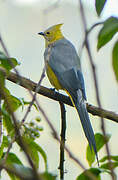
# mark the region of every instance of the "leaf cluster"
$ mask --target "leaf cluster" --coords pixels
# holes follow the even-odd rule
[[[87,175],[87,174],[85,173],[90,172],[99,180],[101,179],[101,175],[102,173],[106,173],[110,174],[111,172],[111,168],[109,162],[109,158],[110,158],[113,170],[114,169],[117,167],[118,167],[118,156],[116,155],[111,155],[110,157],[106,156],[105,156],[100,159],[99,158],[99,163],[100,163],[99,167],[95,167],[95,166],[97,163],[95,158],[95,154],[93,149],[91,150],[89,145],[88,144],[86,151],[86,158],[88,162],[90,168],[88,169],[78,176],[76,180],[90,180],[90,179]],[[109,142],[111,135],[107,134],[105,138],[102,134],[98,133],[96,134],[95,135],[96,144],[97,152],[98,152],[103,148],[105,144]],[[116,179],[116,174],[114,174],[114,179]]]
[[[114,36],[117,35],[118,29],[118,17],[110,16],[112,17],[110,17],[103,22],[102,21],[103,26],[100,31],[98,35],[98,39],[97,48],[99,50],[104,46],[111,41]],[[118,42],[116,39],[116,43],[115,41],[112,52],[112,62],[113,70],[117,81],[118,83]],[[102,13],[104,8],[106,3],[107,3],[107,0],[96,0],[95,3],[96,11],[99,17]]]
[[[2,117],[3,123],[4,135],[3,135],[1,144],[0,149],[0,166],[4,169],[5,169],[11,179],[12,180],[25,179],[26,180],[34,179],[33,174],[33,169],[28,167],[24,165],[22,161],[18,155],[18,151],[20,152],[22,149],[20,142],[19,144],[19,139],[16,135],[15,130],[14,123],[12,119],[11,113],[16,112],[19,108],[22,113],[24,109],[24,106],[29,106],[31,102],[26,101],[22,98],[20,98],[13,96],[6,86],[6,79],[11,70],[17,66],[19,64],[15,58],[9,58],[2,52],[0,52],[0,67],[4,71],[1,71],[0,76],[0,95],[1,101],[0,116]],[[41,119],[37,118],[32,121],[23,123],[17,120],[17,124],[20,130],[22,139],[28,151],[28,153],[32,160],[37,170],[39,170],[38,169],[40,165],[40,157],[44,158],[43,159],[45,170],[43,171],[45,172],[40,174],[41,178],[47,180],[53,180],[57,177],[56,176],[48,172],[48,169],[47,156],[45,152],[41,146],[35,142],[36,138],[39,138],[41,133],[43,129],[40,125]],[[18,148],[17,152],[10,152],[11,148],[12,148],[13,144],[17,144]],[[34,102],[33,106],[34,106],[36,110],[38,110],[36,105]]]

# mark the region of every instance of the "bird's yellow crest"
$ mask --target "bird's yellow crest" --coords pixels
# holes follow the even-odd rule
[[[46,47],[50,44],[60,39],[64,38],[64,37],[61,31],[61,26],[64,24],[56,24],[58,25],[54,25],[50,27],[46,30],[43,32],[38,33],[38,34],[43,36],[45,39],[46,43]]]

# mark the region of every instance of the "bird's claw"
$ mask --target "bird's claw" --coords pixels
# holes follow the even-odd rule
[[[50,88],[50,91],[51,89],[54,93],[56,90],[55,88]]]
[[[53,91],[54,95],[56,95],[56,89],[54,88],[49,88]]]

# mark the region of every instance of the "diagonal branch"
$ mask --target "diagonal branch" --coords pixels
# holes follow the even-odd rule
[[[39,94],[40,94],[56,101],[63,102],[63,103],[68,105],[73,106],[69,97],[64,95],[57,92],[55,92],[48,88],[41,86],[40,85],[40,89],[38,93]],[[114,112],[103,109],[89,104],[87,104],[87,106],[88,112],[92,114],[93,115],[102,117],[113,121],[118,123],[118,114]],[[35,92],[37,84],[34,82],[22,76],[20,76],[20,79],[22,79],[22,81],[19,81],[19,79],[17,75],[15,73],[11,72],[7,78],[10,82],[11,80],[12,82],[25,88],[31,90]],[[2,71],[4,70],[0,68],[0,71]]]

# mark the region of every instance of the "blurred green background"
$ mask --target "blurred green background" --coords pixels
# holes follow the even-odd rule
[[[75,46],[80,56],[82,48],[82,43],[84,39],[83,27],[80,14],[80,10],[78,5],[78,1],[64,0],[57,1],[53,0],[0,0],[0,31],[11,57],[15,57],[21,64],[18,68],[20,74],[36,82],[39,80],[44,64],[43,56],[44,48],[44,39],[36,34],[50,26],[59,23],[64,23],[62,30],[67,39],[69,39]],[[102,104],[104,108],[118,113],[118,86],[116,82],[112,68],[111,53],[113,43],[116,37],[98,52],[96,48],[98,31],[101,27],[97,27],[90,35],[90,40],[92,53],[97,70],[98,79],[99,79],[100,96]],[[77,157],[88,167],[86,159],[86,151],[87,141],[84,135],[76,110],[72,107],[66,106],[67,114],[67,128],[66,143]],[[34,110],[29,114],[28,119],[33,120],[36,116],[40,116],[42,120],[41,124],[44,129],[38,141],[48,155],[49,170],[57,175],[59,163],[59,144],[52,138],[50,129],[40,114]],[[95,22],[100,21],[114,14],[118,15],[115,4],[116,0],[112,0],[112,4],[110,4],[111,0],[107,5],[100,20],[97,18],[94,6],[94,0],[89,2],[84,0],[84,4],[88,26],[91,27]],[[92,74],[86,50],[84,48],[81,58],[82,68],[84,76],[88,101],[91,104],[96,105],[95,93]],[[60,134],[60,112],[59,103],[38,94],[38,99],[43,108],[59,134]],[[107,133],[112,134],[110,141],[110,150],[113,155],[118,155],[118,150],[117,139],[118,125],[111,121],[105,119],[105,122]],[[66,155],[65,168],[66,171],[65,176],[65,180],[73,180],[82,172]],[[13,95],[20,97],[24,97],[25,100],[30,100],[31,98],[27,90],[16,85],[10,82],[6,82]],[[95,132],[101,132],[100,123],[100,118],[90,115],[91,121]],[[47,87],[51,87],[51,86],[46,76],[42,84]],[[22,119],[23,114],[20,110],[17,114],[18,119]],[[99,152],[99,158],[105,153],[105,149]],[[106,175],[103,175],[105,180],[110,178]],[[5,173],[2,172],[4,180],[6,177]],[[18,147],[14,146],[14,151],[16,151]],[[40,167],[40,171],[43,171],[43,167]]]

